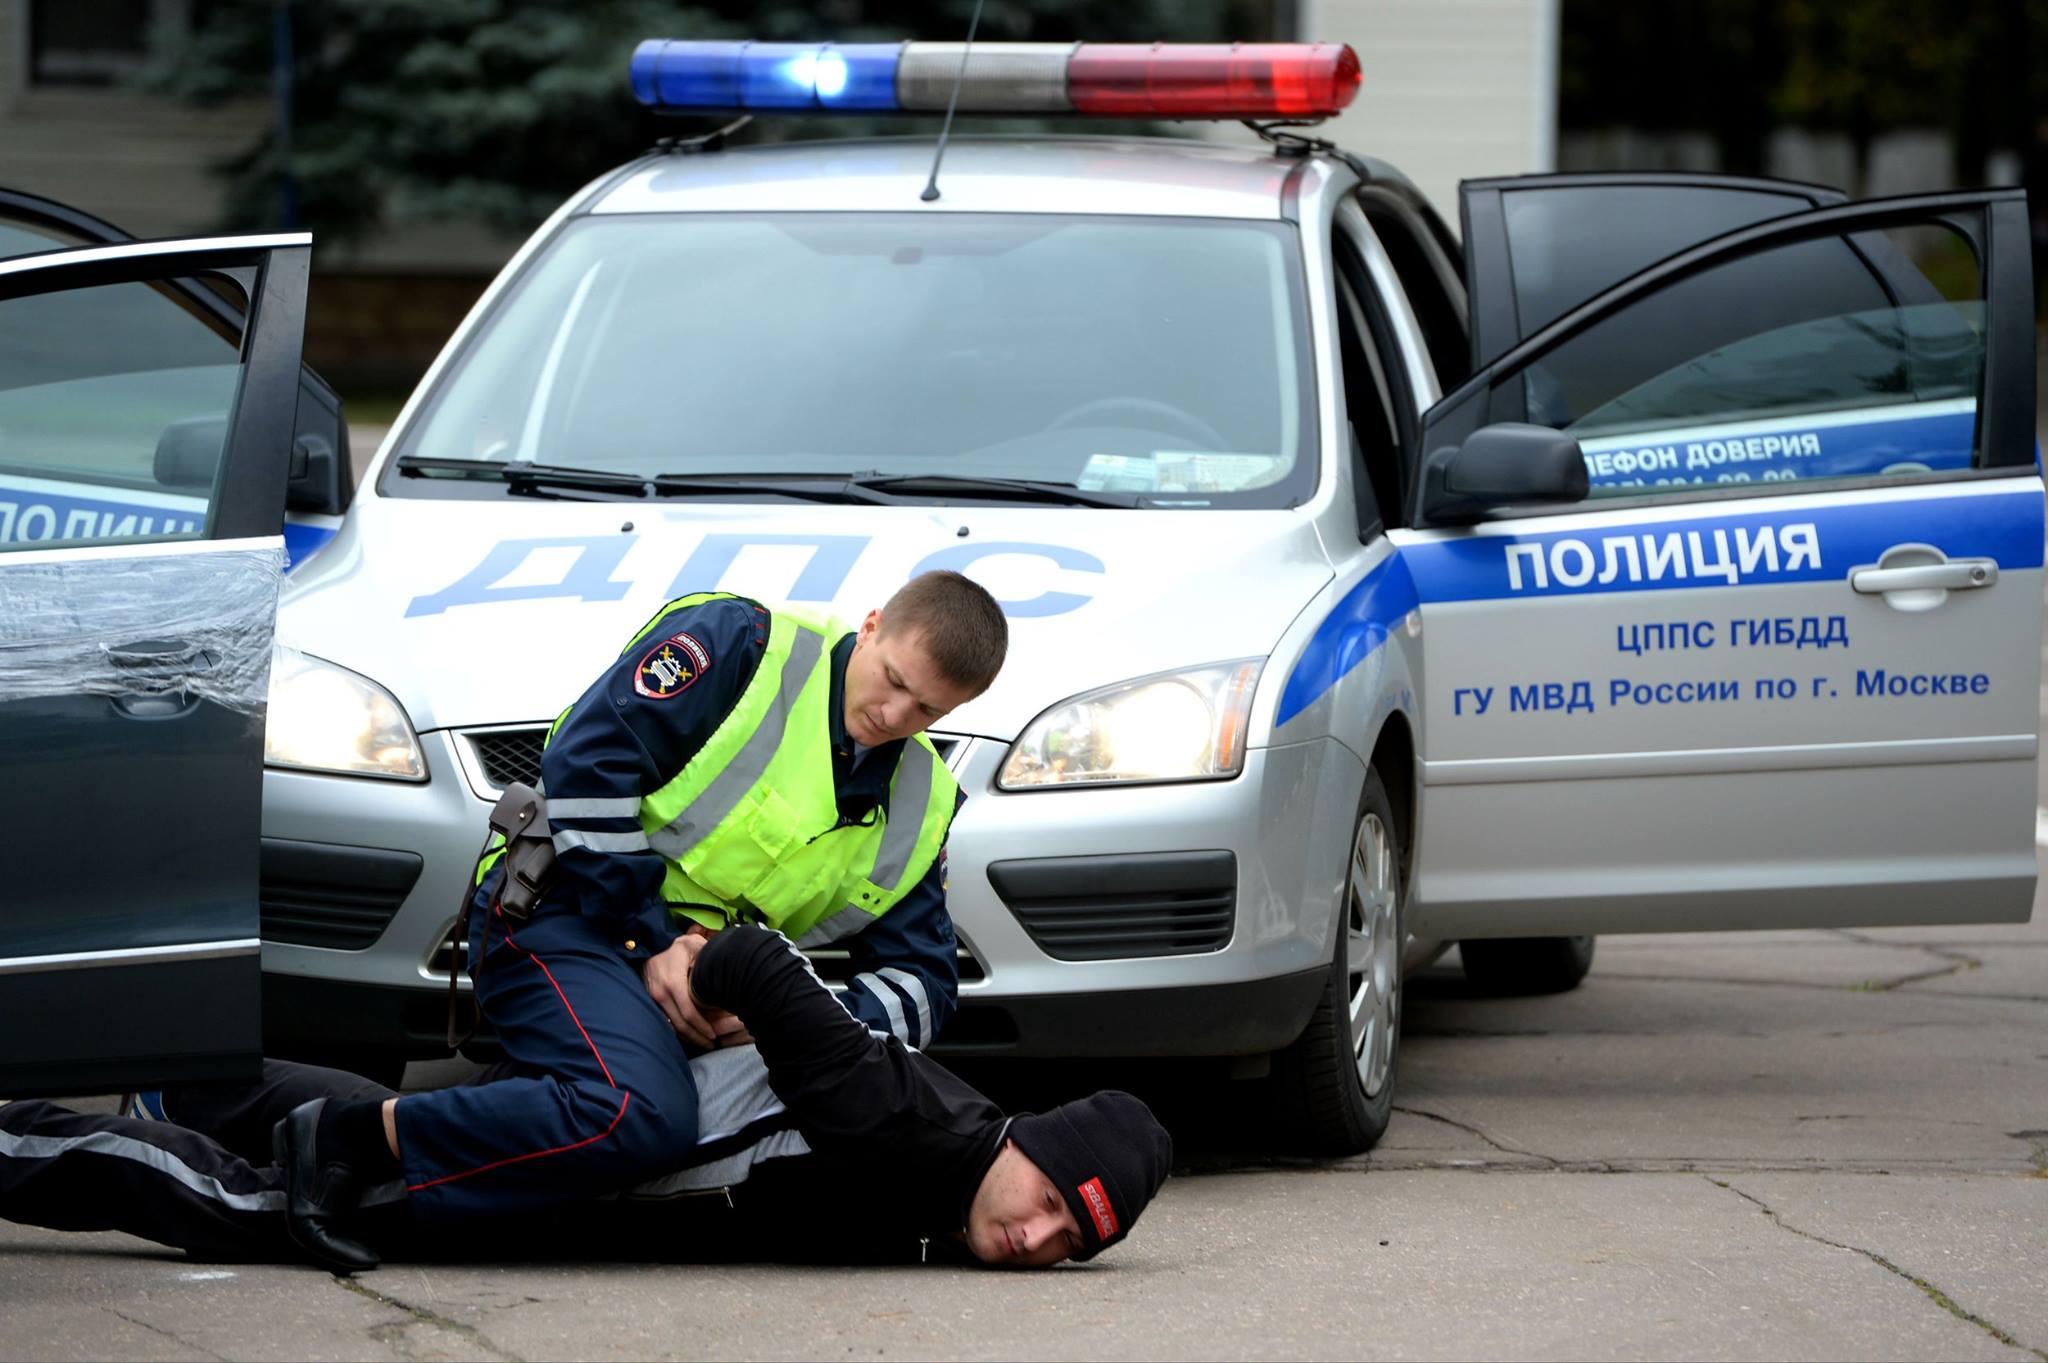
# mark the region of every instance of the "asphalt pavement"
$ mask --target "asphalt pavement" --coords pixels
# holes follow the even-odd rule
[[[1168,1087],[1183,1165],[1125,1245],[1096,1263],[1028,1274],[931,1267],[886,1270],[560,1263],[392,1266],[346,1281],[303,1267],[202,1265],[122,1235],[50,1232],[0,1224],[0,1359],[985,1358],[2001,1358],[2048,1359],[2048,919],[2037,902],[2033,923],[1993,927],[1602,938],[1592,975],[1571,995],[1491,999],[1467,991],[1452,955],[1410,981],[1397,1114],[1382,1145],[1367,1157],[1317,1164],[1246,1153],[1257,1108],[1232,1085]],[[818,1225],[815,1234],[858,1236],[859,1226]]]
[[[1325,1164],[1241,1155],[1229,1122],[1200,1120],[1201,1104],[1236,1113],[1245,1101],[1228,1090],[1179,1091],[1184,1164],[1125,1245],[1096,1263],[1025,1274],[947,1268],[853,1269],[564,1263],[392,1266],[346,1281],[303,1267],[202,1265],[119,1234],[67,1234],[0,1225],[0,1355],[9,1358],[1336,1358],[2048,1358],[2048,920],[1997,928],[1604,938],[1592,976],[1572,995],[1514,1001],[1470,996],[1451,959],[1411,981],[1398,1114],[1371,1156]],[[816,1234],[859,1235],[858,1226],[819,1226]]]

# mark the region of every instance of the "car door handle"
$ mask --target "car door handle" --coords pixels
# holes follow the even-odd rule
[[[105,647],[107,661],[120,675],[120,691],[111,698],[115,708],[129,718],[148,720],[173,719],[196,710],[202,699],[189,686],[190,681],[213,670],[218,658],[200,643],[179,638],[145,638]]]
[[[1871,565],[1853,569],[1849,576],[1850,585],[1857,593],[1870,594],[1916,590],[1967,590],[1995,585],[1999,569],[1994,559],[1978,558],[1892,568]]]
[[[144,639],[108,646],[105,651],[108,661],[117,668],[137,670],[177,670],[201,672],[211,669],[214,660],[199,643],[178,639]]]

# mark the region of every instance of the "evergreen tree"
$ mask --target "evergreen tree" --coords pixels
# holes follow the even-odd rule
[[[226,225],[240,229],[293,224],[333,241],[357,240],[393,220],[478,219],[509,235],[523,235],[578,186],[672,133],[708,130],[717,120],[658,120],[632,101],[626,78],[628,56],[647,37],[857,41],[961,38],[968,26],[973,0],[706,0],[696,5],[637,0],[220,0],[201,6],[190,31],[160,36],[145,84],[157,91],[199,104],[278,95],[278,54],[288,52],[290,122],[275,118],[255,144],[216,168],[226,178]],[[1264,40],[1273,36],[1270,0],[988,0],[977,37],[989,41]],[[742,135],[747,140],[925,130],[927,121],[761,119]]]

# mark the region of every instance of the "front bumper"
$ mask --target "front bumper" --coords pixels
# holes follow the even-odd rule
[[[1303,1026],[1328,963],[1363,766],[1331,739],[1253,750],[1237,779],[1216,782],[1000,792],[993,783],[1008,744],[969,737],[948,745],[947,761],[969,796],[949,840],[948,903],[967,961],[957,1016],[935,1049],[985,1056],[1194,1056],[1250,1053],[1284,1046]],[[381,867],[386,886],[416,858],[416,875],[376,940],[352,950],[325,944],[277,917],[275,886],[266,882],[266,1020],[268,1044],[436,1052],[445,1018],[447,936],[482,842],[492,792],[467,738],[446,730],[421,735],[432,780],[419,786],[271,770],[265,773],[265,839],[379,851],[355,864]],[[1075,867],[1096,867],[1107,905],[1062,920]],[[1234,868],[1234,883],[1218,898],[1218,866]],[[298,847],[299,865],[317,865],[317,848]]]

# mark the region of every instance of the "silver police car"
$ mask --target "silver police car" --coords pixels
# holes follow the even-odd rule
[[[683,137],[575,194],[507,265],[411,398],[345,514],[298,516],[270,698],[263,806],[263,936],[271,1044],[374,1063],[440,1048],[450,925],[496,791],[535,772],[544,729],[663,600],[712,587],[861,613],[918,570],[953,567],[985,583],[1012,617],[1012,658],[997,684],[933,735],[969,796],[949,849],[963,1001],[940,1050],[1010,1056],[1227,1056],[1300,1145],[1358,1151],[1383,1131],[1394,1093],[1403,968],[1458,940],[1470,970],[1498,987],[1569,988],[1586,971],[1593,933],[2024,919],[2032,898],[2044,487],[2035,461],[2029,228],[2017,191],[1853,203],[1815,186],[1710,177],[1542,177],[1467,183],[1456,237],[1394,167],[1277,126],[1263,147],[1080,135],[882,140],[734,147]],[[653,43],[634,56],[634,86],[650,104],[695,113],[945,108],[969,110],[1296,122],[1341,109],[1358,79],[1348,48],[878,45]]]

